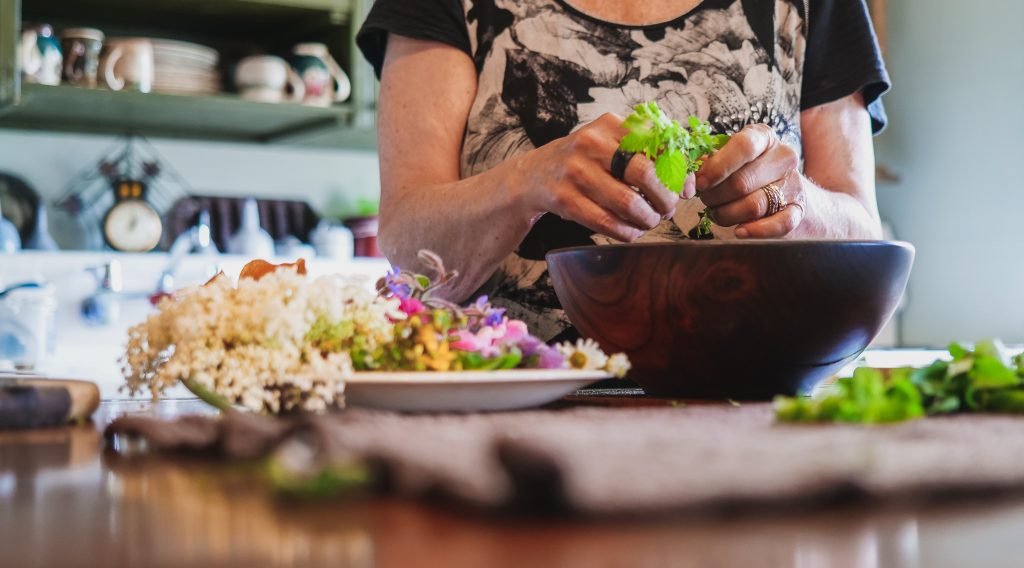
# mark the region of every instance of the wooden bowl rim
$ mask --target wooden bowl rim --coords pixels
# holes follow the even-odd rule
[[[741,241],[737,240],[681,241],[675,242],[625,243],[618,243],[602,245],[595,244],[560,248],[549,251],[545,257],[559,254],[590,250],[603,251],[625,249],[629,248],[634,249],[682,248],[699,247],[742,247],[789,248],[825,248],[836,247],[845,248],[850,246],[861,247],[900,248],[915,254],[916,248],[909,242],[898,240],[811,240],[746,239]]]

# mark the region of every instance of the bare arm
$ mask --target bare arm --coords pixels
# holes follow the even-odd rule
[[[382,185],[380,239],[381,249],[393,265],[417,269],[416,253],[422,248],[434,250],[462,275],[447,292],[454,299],[461,300],[486,280],[502,258],[519,244],[530,228],[530,221],[521,194],[498,175],[482,175],[459,183],[459,158],[465,126],[476,89],[476,74],[472,60],[460,50],[438,43],[414,40],[391,35],[382,74],[378,133]]]
[[[698,175],[697,188],[702,200],[713,209],[714,220],[725,226],[737,225],[737,236],[752,238],[788,237],[799,238],[866,239],[880,238],[881,231],[875,198],[874,175],[874,158],[869,117],[862,96],[858,93],[833,102],[803,111],[800,115],[804,153],[804,174],[797,173],[798,157],[793,149],[779,142],[771,129],[761,125],[748,126],[708,160]],[[759,189],[772,182],[779,183],[789,203],[795,203],[777,214],[765,217],[768,205],[765,193]]]
[[[645,159],[632,159],[625,179],[641,189],[648,200],[614,178],[606,171],[621,134],[621,117],[607,115],[567,136],[509,160],[484,173],[460,181],[459,160],[463,136],[476,88],[476,70],[467,54],[444,44],[390,35],[382,75],[378,132],[382,182],[380,241],[383,252],[394,265],[417,270],[416,254],[423,247],[434,251],[462,275],[443,293],[449,300],[463,301],[492,275],[503,258],[516,249],[540,214],[550,212],[622,241],[634,240],[672,213],[678,198],[656,181],[651,163]]]
[[[794,236],[820,238],[881,238],[881,228],[875,193],[875,163],[870,120],[862,95],[858,94],[801,112],[801,124],[804,152],[804,175],[802,181],[808,204],[808,213]]]

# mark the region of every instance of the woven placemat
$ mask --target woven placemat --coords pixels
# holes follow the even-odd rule
[[[409,496],[441,494],[482,507],[570,511],[583,514],[640,514],[742,504],[758,505],[806,502],[852,492],[874,497],[935,495],[948,491],[961,492],[1024,488],[1024,418],[995,415],[965,415],[880,426],[778,424],[768,404],[623,408],[577,407],[559,410],[453,415],[419,415],[353,410],[330,416],[283,420],[233,413],[218,418],[191,416],[168,422],[141,416],[124,417],[110,424],[107,434],[139,434],[160,450],[217,452],[231,459],[265,455],[286,443],[302,443],[316,449],[324,463],[358,457],[383,466],[394,491]]]

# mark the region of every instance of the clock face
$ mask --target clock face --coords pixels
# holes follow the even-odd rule
[[[115,249],[126,252],[146,252],[156,247],[160,240],[162,233],[162,222],[158,213],[147,203],[140,199],[129,199],[116,203],[107,214],[103,224],[104,234],[108,243]]]

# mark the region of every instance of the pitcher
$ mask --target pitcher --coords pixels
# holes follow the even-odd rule
[[[326,45],[319,43],[301,43],[294,46],[291,60],[292,66],[302,79],[305,87],[305,95],[302,103],[319,106],[328,106],[336,102],[341,102],[347,99],[351,92],[351,85],[350,80],[338,64],[331,56]]]

